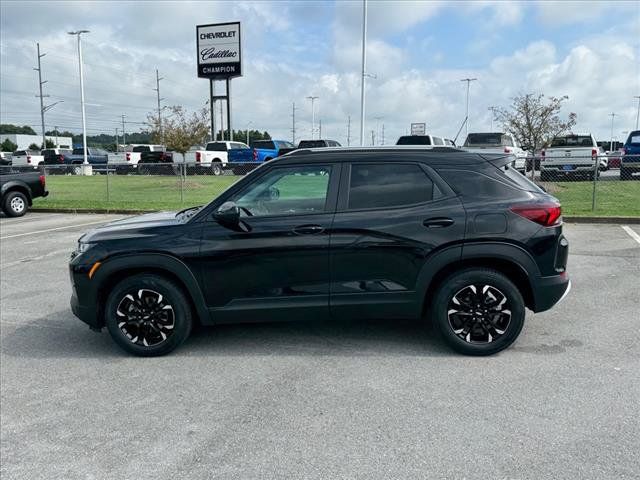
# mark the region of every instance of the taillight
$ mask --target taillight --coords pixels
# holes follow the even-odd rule
[[[545,157],[546,153],[546,152],[545,150],[541,150],[541,157]]]
[[[509,147],[505,147],[504,149],[504,153],[511,153],[512,151]]]
[[[58,162],[60,163],[64,163],[64,156],[62,155],[58,155]]]
[[[200,162],[201,160],[201,153],[197,151],[195,155],[196,162]]]
[[[253,149],[253,153],[252,151],[253,156],[253,160],[256,161],[257,161],[258,155],[256,149]]]
[[[39,178],[40,183],[43,188],[44,188],[46,184],[46,180],[44,175],[40,175]]]
[[[126,154],[126,160],[127,162],[131,161],[131,154],[132,153],[128,152]]]
[[[592,157],[597,157],[598,153],[598,150],[594,148],[593,150],[592,148]]]
[[[556,203],[545,203],[543,204],[534,204],[518,205],[511,207],[511,211],[525,218],[543,226],[548,227],[557,225],[560,223],[561,213],[561,206]]]
[[[27,163],[31,163],[31,156],[27,156]]]

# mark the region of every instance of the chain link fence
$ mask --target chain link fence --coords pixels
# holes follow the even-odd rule
[[[80,165],[41,165],[37,167],[0,167],[4,170],[17,171],[39,171],[46,176],[47,188],[50,193],[48,197],[35,200],[34,207],[78,210],[145,211],[182,208],[207,203],[244,175],[258,167],[260,163],[221,163],[203,164],[196,162],[181,163],[140,163],[136,165],[125,163],[113,163],[91,166],[90,174]],[[614,156],[572,157],[550,158],[546,156],[526,158],[524,174],[561,201],[565,216],[640,216],[640,155],[620,155]]]

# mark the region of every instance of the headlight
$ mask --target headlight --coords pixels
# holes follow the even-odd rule
[[[79,240],[77,248],[77,254],[81,254],[84,253],[94,246],[96,244],[81,242]]]

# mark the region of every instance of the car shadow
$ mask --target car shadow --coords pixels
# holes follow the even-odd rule
[[[314,356],[454,356],[429,324],[423,322],[404,320],[328,321],[297,321],[227,325],[195,328],[188,340],[171,355],[176,356],[262,356],[285,355]],[[6,325],[2,341],[4,355],[32,358],[120,358],[130,356],[118,348],[105,329],[100,333],[92,332],[68,312],[57,312],[49,318],[40,318],[23,325]]]

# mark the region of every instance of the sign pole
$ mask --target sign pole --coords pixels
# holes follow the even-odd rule
[[[231,118],[231,91],[230,84],[231,86],[230,78],[227,78],[226,81],[227,104],[227,124],[229,131],[229,140],[233,142],[232,116]]]
[[[209,104],[211,107],[211,141],[214,142],[216,141],[216,102],[213,98],[213,78],[209,78]]]

